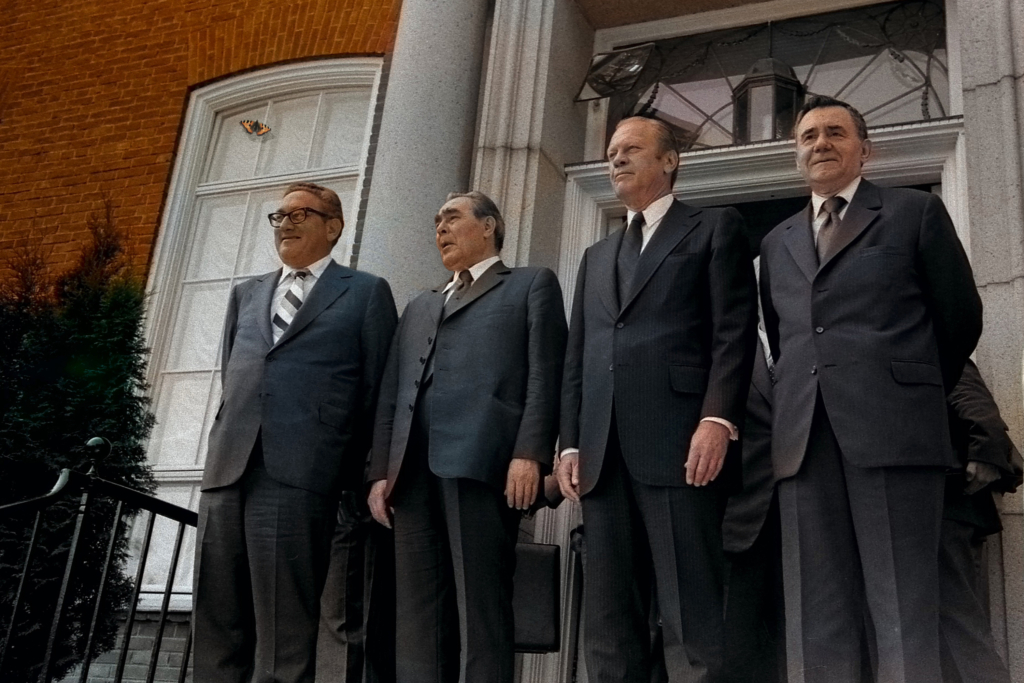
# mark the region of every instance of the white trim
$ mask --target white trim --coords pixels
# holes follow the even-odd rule
[[[709,32],[724,29],[752,25],[804,16],[823,14],[853,8],[878,4],[886,0],[772,0],[765,2],[678,16],[670,18],[598,30],[595,32],[594,55],[614,49],[619,46]]]
[[[150,385],[154,385],[169,348],[169,339],[155,339],[157,330],[170,330],[180,296],[159,291],[164,283],[181,281],[187,257],[197,193],[208,156],[205,152],[213,142],[215,118],[219,112],[257,101],[315,89],[321,90],[349,86],[370,86],[371,92],[370,103],[374,102],[379,84],[382,58],[337,58],[282,65],[222,80],[191,92],[167,197],[167,202],[157,234],[147,287],[150,304],[147,314],[146,341],[152,352],[148,372]],[[321,175],[312,170],[301,174],[304,178]],[[361,187],[363,169],[358,169],[357,188]],[[346,231],[349,242],[354,235],[354,228]],[[358,207],[353,207],[349,215],[358,216]],[[367,129],[372,125],[372,116],[368,116]],[[364,159],[366,141],[369,136],[364,134]]]
[[[775,141],[766,143],[715,148],[683,154],[674,193],[680,200],[704,205],[725,204],[806,195],[806,185],[796,168],[792,141]],[[961,231],[968,226],[962,180],[966,174],[961,142],[963,126],[962,116],[920,123],[883,126],[870,129],[875,153],[865,169],[865,177],[884,185],[904,185],[942,182],[944,199]],[[605,161],[568,165],[562,236],[558,270],[568,309],[579,262],[586,247],[604,237],[609,218],[624,213],[624,208],[615,196],[609,180]]]

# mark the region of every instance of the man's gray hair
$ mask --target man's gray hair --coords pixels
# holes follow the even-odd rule
[[[314,195],[323,202],[329,217],[340,219],[344,225],[344,219],[341,201],[337,193],[331,189],[311,182],[296,182],[287,187],[282,196],[286,196],[294,192],[300,191],[304,191]]]
[[[868,140],[868,128],[865,120],[862,114],[854,107],[846,102],[829,96],[821,95],[814,95],[807,99],[805,103],[799,111],[794,122],[793,133],[795,137],[797,127],[804,116],[812,110],[820,108],[837,107],[845,109],[849,112],[855,124],[858,135],[861,140]]]
[[[483,193],[478,191],[463,192],[452,192],[447,195],[446,202],[463,197],[471,200],[473,207],[473,214],[479,221],[489,216],[495,220],[494,241],[496,250],[500,252],[502,248],[505,234],[505,223],[497,206],[493,200]]]

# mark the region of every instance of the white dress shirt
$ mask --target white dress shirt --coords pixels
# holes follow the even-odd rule
[[[500,260],[500,256],[496,255],[483,260],[472,266],[468,269],[473,278],[470,286],[476,282],[493,264]],[[452,278],[442,291],[446,294],[445,302],[449,299],[459,278],[460,271],[455,271]]]
[[[641,253],[648,243],[664,217],[672,205],[674,198],[673,194],[668,194],[654,201],[643,210],[644,223],[642,226],[642,236]],[[627,225],[631,222],[633,218],[638,212],[627,211]]]
[[[817,240],[820,228],[824,223],[828,214],[823,208],[823,204],[830,197],[827,197],[812,193],[811,199],[814,216],[812,227],[815,244],[817,247]],[[861,180],[861,176],[858,176],[842,190],[835,195],[844,198],[846,202],[838,213],[840,220],[844,217],[856,192]]]
[[[275,313],[278,309],[285,294],[291,287],[295,272],[299,270],[284,264],[271,304],[270,316],[272,321]],[[333,256],[329,255],[302,269],[308,271],[308,275],[302,280],[303,302],[305,301],[312,288],[332,261]]]

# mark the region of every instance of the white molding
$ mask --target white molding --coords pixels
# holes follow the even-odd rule
[[[167,283],[181,282],[191,241],[197,193],[215,132],[214,125],[217,113],[253,102],[309,91],[345,87],[370,87],[373,103],[379,83],[382,58],[336,58],[280,65],[218,81],[192,92],[184,119],[164,211],[157,233],[147,286],[148,306],[145,343],[152,349],[147,378],[154,390],[169,347],[169,339],[156,338],[159,332],[172,329],[180,292],[165,287]],[[301,175],[307,178],[324,176],[312,170]],[[204,184],[204,192],[210,193],[212,186]],[[367,131],[372,122],[368,116]],[[351,215],[358,215],[358,206]]]
[[[699,13],[683,15],[665,19],[597,30],[595,34],[594,49],[595,54],[614,49],[619,46],[696,34],[799,17],[826,13],[875,4],[883,0],[772,0],[768,2],[751,4]]]
[[[703,205],[727,204],[805,195],[807,186],[795,167],[793,141],[775,141],[764,143],[716,148],[684,153],[674,193],[680,200]],[[963,123],[962,116],[930,122],[884,126],[870,129],[875,151],[865,170],[865,177],[882,185],[943,183],[943,196],[961,231],[967,227],[966,200],[962,179],[967,176],[963,161],[958,161],[958,142],[962,137]],[[558,271],[569,309],[579,263],[585,248],[603,237],[609,218],[624,212],[610,185],[605,161],[571,164],[566,167],[567,183],[563,217],[563,229]]]

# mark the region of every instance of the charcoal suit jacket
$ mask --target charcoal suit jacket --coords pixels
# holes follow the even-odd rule
[[[745,420],[742,436],[742,490],[729,497],[723,522],[723,544],[726,552],[739,553],[750,549],[760,534],[768,515],[774,493],[775,480],[771,458],[772,376],[759,340],[747,399]]]
[[[562,395],[560,448],[579,448],[580,494],[592,491],[600,474],[612,424],[613,405],[622,457],[632,478],[644,484],[683,487],[690,440],[702,417],[718,417],[742,427],[755,350],[757,317],[755,279],[740,216],[734,209],[701,209],[675,200],[639,257],[630,290],[620,300],[617,290],[616,261],[624,230],[618,230],[587,249],[580,263],[573,302]],[[732,487],[739,485],[740,453],[733,442],[721,476]]]
[[[267,473],[280,483],[330,496],[344,490],[361,490],[380,378],[398,316],[390,289],[384,279],[331,262],[308,294],[289,327],[274,345],[271,326],[271,305],[281,270],[265,274],[237,285],[232,292],[227,311],[222,353],[222,400],[210,432],[209,447],[201,489],[205,490],[231,485],[243,475],[259,434]]]
[[[982,330],[982,306],[967,257],[939,196],[910,189],[880,187],[862,180],[819,266],[808,210],[802,211],[774,228],[762,241],[760,286],[765,325],[775,365],[772,453],[777,480],[795,475],[803,460],[819,391],[843,456],[852,464],[860,467],[903,466],[955,467],[958,463],[950,442],[945,395],[954,388]]]
[[[557,434],[560,384],[567,331],[561,289],[552,270],[533,267],[509,268],[499,260],[477,279],[459,301],[444,310],[447,282],[416,297],[403,312],[390,351],[379,400],[368,481],[388,480],[385,496],[390,496],[408,447],[417,402],[432,365],[428,453],[430,471],[440,478],[471,478],[503,491],[511,458],[525,458],[539,461],[545,469],[551,466]]]

